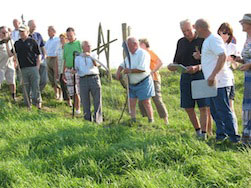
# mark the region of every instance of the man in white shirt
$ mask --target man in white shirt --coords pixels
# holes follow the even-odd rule
[[[10,34],[9,36],[8,28],[4,26],[3,26],[1,27],[0,28],[0,43],[1,41],[0,48],[0,85],[2,84],[5,79],[8,85],[9,85],[13,100],[15,101],[16,99],[16,93],[15,74],[15,68],[13,58],[12,56],[11,58],[8,52],[8,49],[12,49],[11,44],[9,38]],[[6,40],[5,42],[3,41]]]
[[[60,44],[60,42],[59,38],[54,35],[56,35],[56,31],[54,27],[53,26],[49,26],[48,29],[49,40],[45,43],[45,47],[47,58],[46,56],[47,69],[49,80],[50,81],[52,86],[54,89],[56,97],[56,99],[60,100],[62,93],[60,87],[60,86],[57,80],[58,76],[58,64],[57,53],[57,49]]]
[[[139,49],[139,44],[137,39],[133,37],[129,37],[127,41],[128,46],[130,53],[131,65],[127,57],[125,60],[125,62],[120,65],[117,71],[116,76],[118,80],[119,80],[121,76],[121,72],[123,69],[125,74],[128,74],[129,78],[129,92],[130,102],[131,114],[130,114],[133,122],[137,121],[136,120],[136,107],[137,99],[139,99],[143,104],[145,108],[148,117],[148,121],[151,123],[154,121],[153,116],[153,111],[151,103],[151,97],[155,96],[154,86],[152,78],[150,75],[151,70],[150,69],[150,56],[148,52],[140,48]]]
[[[14,30],[12,32],[11,36],[13,41],[16,42],[18,39],[19,41],[20,36],[19,35],[19,30],[20,22],[16,19],[14,19],[13,22]]]
[[[196,31],[201,38],[205,38],[202,48],[201,61],[203,74],[208,83],[209,86],[216,85],[218,93],[216,97],[210,97],[210,110],[213,118],[216,124],[216,141],[222,141],[229,137],[230,141],[234,143],[239,142],[240,138],[236,131],[235,127],[237,126],[232,112],[229,106],[229,95],[232,84],[233,86],[232,78],[226,63],[226,51],[224,43],[221,37],[217,35],[211,33],[209,25],[207,21],[203,19],[196,20],[195,27]]]
[[[80,78],[80,94],[81,102],[83,106],[84,118],[85,120],[92,121],[91,106],[90,93],[92,97],[94,105],[94,114],[93,118],[96,123],[101,123],[103,122],[102,111],[102,104],[101,85],[101,81],[100,81],[98,65],[95,61],[94,58],[95,60],[94,54],[91,54],[91,46],[89,42],[87,41],[83,41],[82,44],[83,53],[82,53],[78,56],[76,56],[75,61],[75,68]]]

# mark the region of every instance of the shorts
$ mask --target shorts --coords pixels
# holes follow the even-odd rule
[[[141,102],[141,100],[145,100],[150,98],[154,96],[155,96],[154,84],[151,76],[147,76],[149,77],[145,79],[145,80],[140,83],[136,85],[130,84],[129,87],[129,97],[132,98],[138,98]]]
[[[201,71],[194,74],[183,73],[181,76],[180,83],[180,95],[181,107],[184,108],[194,108],[195,106],[195,104],[196,102],[199,108],[205,107],[209,107],[209,99],[203,98],[205,99],[194,99],[192,98],[191,83],[194,80],[199,80],[204,79],[204,76],[202,72]]]
[[[0,71],[0,84],[2,84],[4,80],[6,80],[7,84],[15,84],[15,72],[14,63],[13,65],[9,64],[6,66],[1,68]]]
[[[74,83],[73,74],[71,73],[71,69],[69,69],[67,68],[65,72],[66,83],[67,89],[69,93],[70,96],[73,96],[74,94]],[[76,94],[79,94],[80,93],[79,86],[79,77],[76,73],[75,75],[76,83],[75,82],[76,90]]]

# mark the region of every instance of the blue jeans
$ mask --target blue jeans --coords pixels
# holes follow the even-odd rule
[[[216,129],[217,127],[216,134],[216,139],[219,140],[223,139],[227,136],[229,136],[230,141],[235,142],[239,141],[241,137],[237,134],[237,130],[236,129],[237,125],[234,119],[233,113],[232,112],[229,106],[229,95],[231,87],[225,87],[223,88],[218,88],[218,95],[215,97],[210,98],[210,108],[211,114],[216,124]]]

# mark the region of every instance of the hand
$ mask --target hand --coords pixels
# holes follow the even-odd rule
[[[201,59],[201,55],[199,51],[193,52],[193,55],[191,55],[195,58],[193,59],[200,60]]]
[[[127,68],[125,68],[124,71],[125,75],[126,74],[132,73],[132,70]]]
[[[213,86],[216,85],[216,80],[214,75],[210,75],[208,79],[207,78],[208,84],[209,86]]]
[[[86,56],[90,56],[90,52],[85,52],[84,55]]]
[[[251,69],[251,64],[244,64],[240,66],[240,70],[243,71],[247,71]]]
[[[172,62],[171,64],[167,66],[168,70],[172,71],[176,71],[178,69],[175,67],[170,65],[174,64]]]
[[[187,71],[186,72],[190,74],[194,74],[195,73],[199,70],[197,65],[193,66],[187,66]]]
[[[74,74],[78,73],[77,72],[75,69],[71,69],[71,73]]]

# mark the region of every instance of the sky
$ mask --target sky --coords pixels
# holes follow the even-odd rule
[[[223,22],[227,22],[232,25],[237,41],[237,48],[241,50],[246,38],[246,34],[242,32],[242,28],[239,22],[245,13],[251,13],[251,0],[228,1],[224,0],[212,0],[208,1],[198,0],[174,0],[170,1],[164,0],[92,0],[88,1],[84,0],[45,0],[41,1],[27,0],[14,0],[10,1],[5,1],[1,2],[0,20],[0,25],[5,25],[13,29],[12,21],[15,17],[20,20],[23,13],[26,23],[31,19],[35,20],[37,27],[37,32],[40,32],[46,41],[48,38],[47,30],[49,25],[55,26],[58,35],[66,30],[70,26],[75,28],[77,39],[82,40],[89,40],[94,49],[97,45],[98,27],[101,22],[105,38],[108,28],[110,31],[110,40],[115,39],[119,39],[110,45],[110,59],[112,68],[117,68],[123,60],[122,51],[122,23],[127,23],[131,28],[131,35],[137,38],[148,38],[151,48],[159,57],[165,65],[172,63],[178,39],[183,36],[179,26],[179,21],[186,19],[190,19],[194,24],[197,19],[202,18],[207,19],[211,26],[212,33],[216,33],[218,28]],[[101,57],[101,61],[105,64],[104,53]]]

